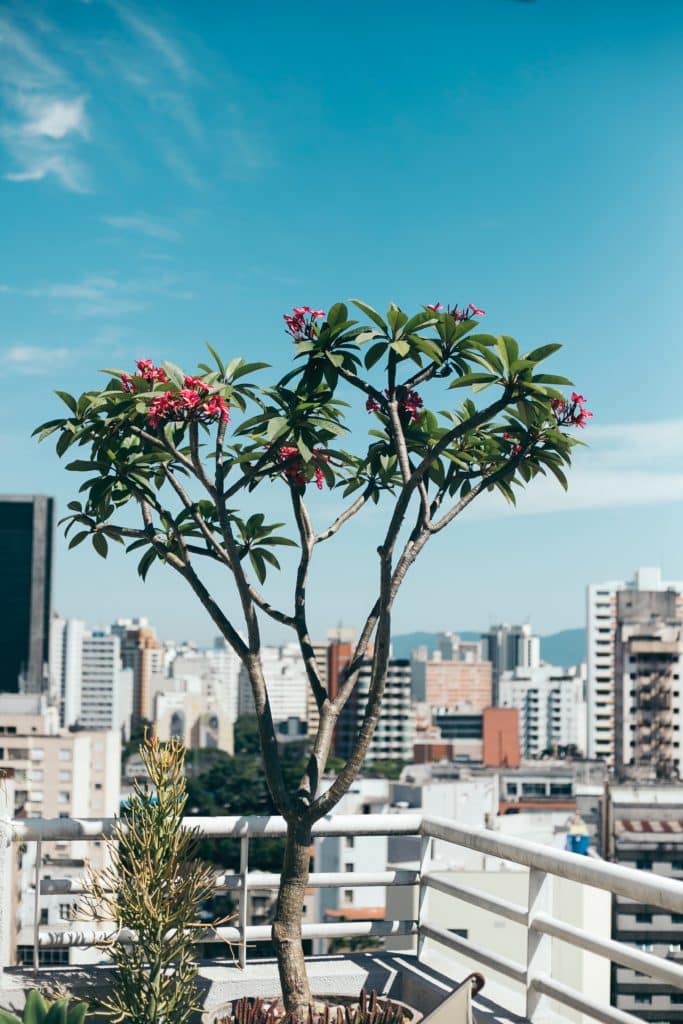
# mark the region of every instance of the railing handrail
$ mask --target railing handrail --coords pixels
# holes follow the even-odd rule
[[[455,824],[447,819],[423,816],[422,834],[525,866],[624,896],[677,913],[683,913],[683,882],[663,876],[651,875],[645,871],[591,858],[583,855],[558,850],[519,838],[507,838],[496,831]]]
[[[13,842],[94,840],[110,837],[115,824],[122,818],[48,818],[13,819],[10,823]],[[400,811],[389,814],[345,815],[331,815],[316,822],[312,830],[314,836],[326,837],[352,834],[369,836],[396,835],[419,835],[423,816],[421,812],[414,813]],[[184,819],[184,825],[189,828],[198,828],[204,836],[216,838],[232,838],[285,837],[288,823],[280,816],[189,816]]]

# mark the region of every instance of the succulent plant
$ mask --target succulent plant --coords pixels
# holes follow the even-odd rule
[[[326,1006],[320,1010],[309,1008],[306,1024],[402,1024],[406,1017],[405,1009],[389,999],[379,999],[375,990],[369,995],[363,989],[357,1002],[350,1005],[332,1007]],[[244,997],[235,1003],[232,1013],[218,1024],[297,1024],[292,1014],[285,1014],[277,1000],[266,1003],[261,997],[254,1000]]]
[[[18,1017],[12,1013],[0,1009],[0,1024],[83,1024],[87,1014],[88,1004],[82,1002],[69,1006],[69,999],[61,998],[51,1003],[44,998],[39,991],[34,989],[28,992],[22,1018]]]

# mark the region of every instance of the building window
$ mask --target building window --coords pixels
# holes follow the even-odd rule
[[[69,749],[63,749],[63,748],[59,750],[59,760],[65,762],[70,762],[72,759],[72,751]]]
[[[346,836],[345,843],[345,844],[347,848],[352,848],[354,847],[355,837],[353,836]]]
[[[58,802],[61,804],[69,803],[71,799],[71,793],[67,791],[60,791],[58,795]]]
[[[72,782],[72,774],[71,770],[68,770],[60,770],[58,774],[58,779],[60,783],[68,782]]]
[[[349,905],[353,903],[353,889],[344,889],[343,892],[343,900],[346,905]]]
[[[647,993],[635,993],[634,998],[636,1003],[645,1004],[649,1004],[652,1002],[652,998],[651,994]]]
[[[40,924],[44,925],[48,924],[48,908],[41,908],[40,913]]]
[[[637,923],[652,923],[653,917],[652,913],[642,912],[635,914],[635,919]]]
[[[44,749],[40,748],[32,748],[30,754],[31,760],[35,761],[39,761],[44,759],[45,754]]]
[[[636,868],[640,870],[652,870],[652,862],[648,859],[640,859],[636,861]]]
[[[351,863],[346,863],[345,866],[345,870],[348,874],[348,872],[353,872],[355,866]]]
[[[41,769],[33,769],[30,773],[30,780],[33,782],[44,782],[44,771]]]
[[[72,904],[68,903],[64,903],[59,905],[59,915],[62,920],[71,920],[72,914]]]

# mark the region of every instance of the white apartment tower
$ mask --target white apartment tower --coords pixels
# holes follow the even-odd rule
[[[502,674],[499,685],[499,706],[516,708],[519,712],[520,749],[524,757],[531,758],[540,756],[543,752],[556,746],[574,746],[583,752],[585,748],[585,705],[583,701],[584,681],[575,669],[566,669],[549,665],[531,669],[519,668]]]
[[[615,711],[616,639],[618,626],[617,595],[624,591],[653,592],[673,592],[679,616],[683,614],[683,581],[663,581],[660,568],[639,568],[631,581],[609,581],[589,585],[587,592],[587,672],[588,756],[592,758],[602,758],[613,767],[615,759],[615,735],[617,724]]]

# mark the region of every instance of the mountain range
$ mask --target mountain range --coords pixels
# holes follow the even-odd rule
[[[565,667],[576,665],[586,659],[586,629],[582,628],[567,629],[541,637],[541,657],[544,662]],[[409,658],[411,650],[420,646],[426,646],[430,652],[436,650],[438,643],[438,633],[417,632],[392,636],[393,657],[398,658]],[[462,631],[457,634],[463,640],[479,640],[480,632]]]

